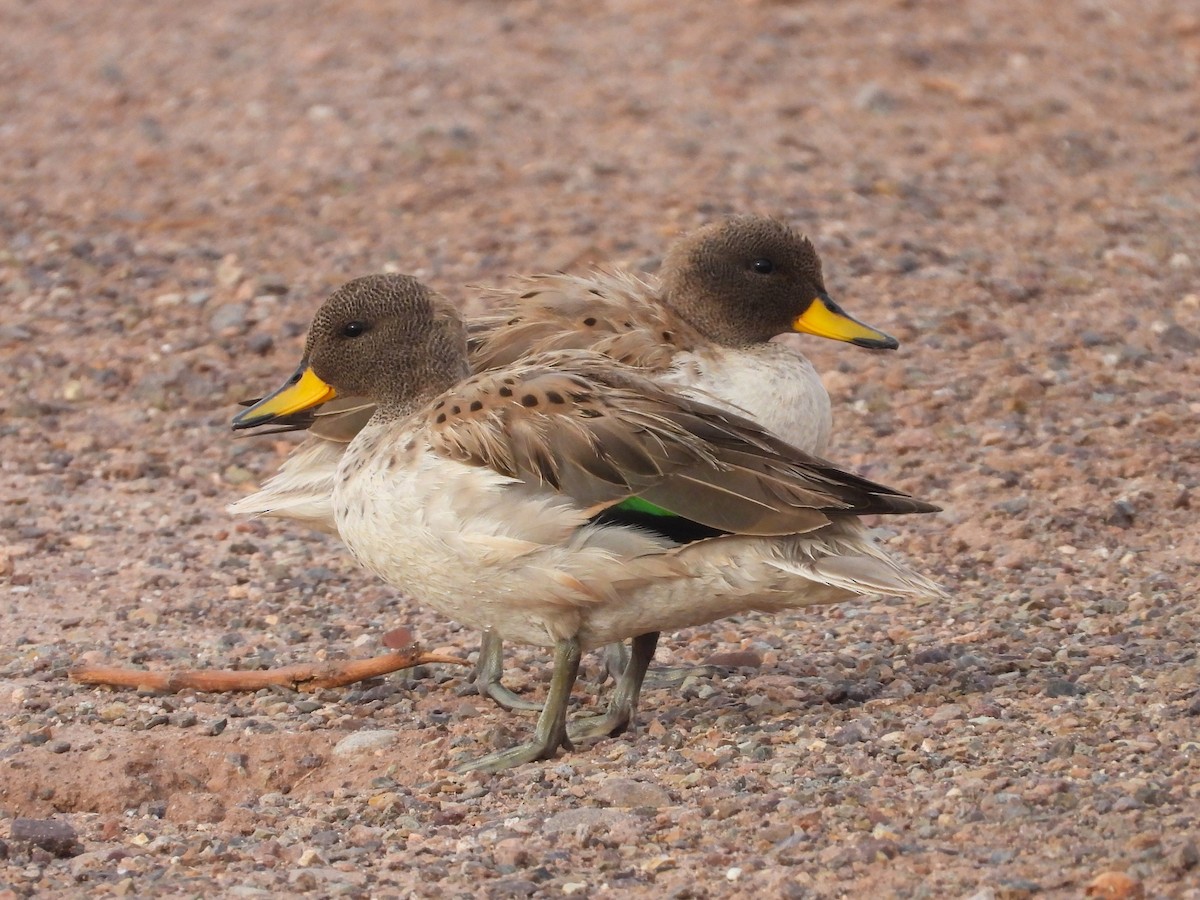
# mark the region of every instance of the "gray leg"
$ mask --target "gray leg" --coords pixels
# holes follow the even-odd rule
[[[632,643],[632,650],[629,662],[615,685],[607,712],[600,716],[575,722],[569,732],[571,740],[580,740],[621,734],[629,727],[636,712],[641,688],[658,642],[659,632],[652,632],[636,637]]]
[[[602,685],[610,676],[615,684],[624,673],[630,660],[631,654],[629,648],[622,642],[615,642],[606,646],[603,650],[605,665],[601,678],[597,682]]]
[[[716,677],[728,671],[719,666],[702,665],[690,667],[657,668],[648,672],[645,677],[645,684],[654,687],[671,687],[678,686],[690,677]],[[609,676],[617,683],[625,670],[630,660],[630,650],[622,643],[614,643],[604,647],[605,669],[599,683],[603,684]]]
[[[494,773],[531,761],[554,758],[560,748],[573,749],[566,727],[567,705],[578,674],[582,652],[577,638],[557,642],[555,649],[555,667],[546,701],[536,726],[534,739],[528,743],[506,750],[493,753],[458,767],[457,772],[480,771]]]
[[[647,674],[645,681],[647,685],[658,688],[679,686],[687,679],[692,677],[715,678],[727,673],[728,669],[724,667],[715,665],[702,665],[690,667],[676,667],[660,668],[652,670]]]
[[[516,694],[501,683],[503,671],[503,643],[501,638],[490,630],[485,630],[482,637],[478,661],[474,675],[474,683],[479,694],[493,700],[503,708],[513,711],[540,711],[542,707],[536,702],[525,699]]]

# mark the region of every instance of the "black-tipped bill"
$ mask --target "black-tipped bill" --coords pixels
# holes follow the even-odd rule
[[[267,425],[329,401],[336,396],[336,391],[313,372],[304,362],[283,386],[234,417],[231,425],[235,431]]]
[[[900,344],[894,337],[861,322],[851,316],[826,294],[822,292],[810,304],[804,312],[793,320],[792,326],[794,331],[846,342],[869,349],[895,350]]]

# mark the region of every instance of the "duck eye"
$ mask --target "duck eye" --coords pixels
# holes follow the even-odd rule
[[[770,274],[774,269],[774,265],[772,261],[768,259],[762,258],[754,261],[751,265],[751,269],[758,274]]]
[[[357,337],[364,333],[367,329],[366,325],[362,322],[356,321],[351,321],[342,327],[341,334],[345,337],[352,338]]]

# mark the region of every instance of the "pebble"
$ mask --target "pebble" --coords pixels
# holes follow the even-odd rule
[[[508,838],[498,841],[492,848],[492,855],[496,865],[500,867],[506,867],[513,869],[527,865],[532,858],[524,838]]]
[[[1142,900],[1145,896],[1145,889],[1141,882],[1125,873],[1118,871],[1107,871],[1099,874],[1090,882],[1084,892],[1085,896],[1097,898],[1097,900]]]
[[[69,823],[60,819],[40,819],[19,817],[12,820],[9,837],[12,842],[28,844],[42,849],[56,857],[71,857],[83,851],[77,833]]]
[[[625,808],[647,807],[656,809],[671,805],[671,801],[667,792],[656,784],[619,777],[604,780],[595,790],[593,795],[598,802],[612,807]]]
[[[227,330],[239,332],[245,330],[248,324],[249,305],[242,303],[230,303],[218,307],[209,319],[209,327],[213,332],[220,333]]]
[[[757,669],[763,666],[763,658],[760,653],[750,650],[738,650],[734,651],[718,652],[710,655],[703,660],[705,665],[733,668],[745,667]]]
[[[935,724],[943,724],[966,717],[967,712],[967,708],[960,704],[944,704],[936,709],[929,717],[929,721]]]
[[[1043,689],[1043,693],[1050,697],[1072,697],[1079,696],[1086,693],[1086,689],[1079,685],[1064,679],[1050,679],[1046,683]]]
[[[334,747],[331,753],[335,756],[345,756],[368,751],[384,749],[394,743],[399,734],[396,730],[380,729],[359,731],[342,738]]]
[[[1172,863],[1175,868],[1181,871],[1190,871],[1200,865],[1200,848],[1195,840],[1189,840],[1179,848],[1172,858]]]
[[[592,827],[612,829],[618,826],[635,826],[637,820],[633,815],[613,808],[579,807],[558,813],[550,817],[544,822],[542,830],[546,834],[553,834],[561,832],[572,832],[582,825]]]

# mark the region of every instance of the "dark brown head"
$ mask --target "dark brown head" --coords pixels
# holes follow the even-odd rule
[[[782,223],[770,218],[745,216],[706,226],[686,235],[669,250],[663,266],[664,301],[714,342],[731,347],[742,347],[765,342],[776,335],[794,331],[810,333],[875,349],[894,349],[898,344],[895,339],[848,316],[828,295],[823,282],[821,262],[811,242]]]
[[[284,386],[235,418],[234,429],[255,427],[325,402],[338,395],[355,395],[374,401],[385,413],[410,411],[468,375],[465,328],[455,307],[409,275],[387,274],[355,279],[340,288],[326,300],[312,320],[301,365]]]

